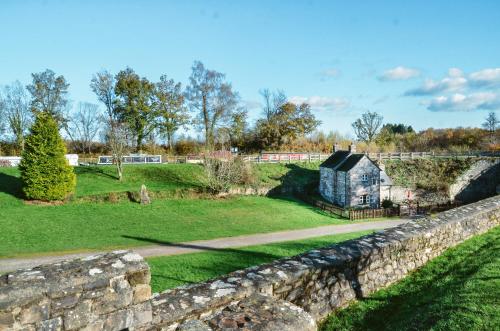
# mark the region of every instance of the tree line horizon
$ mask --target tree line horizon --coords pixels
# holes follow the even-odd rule
[[[261,89],[262,105],[261,117],[251,125],[248,120],[248,112],[238,93],[226,79],[225,74],[206,68],[201,61],[194,61],[187,87],[163,74],[157,83],[139,75],[130,66],[114,75],[106,70],[94,73],[89,85],[101,105],[80,101],[71,113],[68,95],[69,84],[63,75],[58,75],[50,69],[32,75],[32,83],[24,87],[18,80],[4,88],[0,93],[0,152],[23,152],[25,138],[37,113],[48,113],[58,123],[59,129],[68,135],[67,144],[71,151],[83,154],[92,154],[115,150],[148,151],[162,141],[165,152],[172,154],[185,154],[237,148],[241,152],[251,153],[262,151],[299,151],[330,152],[334,144],[348,145],[354,138],[334,131],[327,133],[317,130],[321,122],[315,117],[308,103],[297,104],[290,102],[282,90]],[[498,126],[499,122],[495,112],[490,112],[481,128],[470,128],[428,129],[417,132],[409,125],[401,123],[383,123],[383,118],[379,113],[367,111],[351,124],[360,150],[372,152],[444,150],[451,151],[484,150],[500,150]],[[203,134],[203,139],[195,139],[178,133],[183,129],[194,128]]]

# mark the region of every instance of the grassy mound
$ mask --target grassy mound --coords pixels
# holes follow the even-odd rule
[[[446,159],[420,159],[400,161],[401,160],[384,161],[386,173],[392,178],[395,185],[420,188],[426,190],[434,192],[446,192],[451,184],[477,160],[471,158],[459,159]]]

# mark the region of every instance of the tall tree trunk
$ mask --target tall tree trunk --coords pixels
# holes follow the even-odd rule
[[[169,151],[171,154],[173,151],[172,140],[172,136],[171,132],[167,131],[167,136]]]
[[[116,162],[116,166],[117,170],[118,178],[119,181],[122,181],[123,175],[122,163],[121,160]]]
[[[207,105],[207,99],[206,95],[202,95],[202,105],[203,117],[205,129],[205,148],[206,152],[210,150],[210,142],[209,123],[209,119]]]

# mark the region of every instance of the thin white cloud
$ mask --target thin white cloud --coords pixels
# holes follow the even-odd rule
[[[488,68],[475,72],[474,72],[469,75],[469,79],[471,84],[476,87],[489,87],[500,86],[500,68]]]
[[[377,78],[381,81],[387,81],[406,80],[417,77],[420,75],[420,71],[416,69],[402,66],[398,66],[398,67],[393,68],[386,71],[381,75]]]
[[[477,93],[473,93],[469,95],[465,95],[460,93],[456,93],[450,96],[438,96],[427,102],[423,103],[427,105],[427,109],[436,112],[449,112],[483,110],[493,110],[500,109],[500,95],[492,92],[479,92]]]
[[[441,80],[437,81],[430,79],[425,80],[424,84],[417,88],[409,90],[404,94],[407,96],[418,96],[433,95],[444,92],[455,92],[460,91],[466,88],[468,82],[463,73],[460,69],[456,68],[449,68],[447,77],[446,77]]]
[[[325,77],[330,77],[335,78],[333,77],[338,77],[340,74],[341,73],[339,69],[335,68],[328,68],[321,71],[321,75]]]
[[[337,111],[345,109],[350,106],[350,101],[345,98],[334,97],[314,96],[309,97],[297,96],[293,96],[289,98],[289,101],[293,103],[298,104],[306,103],[310,105],[312,109],[317,110],[333,111]]]
[[[384,103],[388,100],[389,100],[389,96],[387,95],[380,97],[376,99],[373,103],[373,105],[376,105]]]

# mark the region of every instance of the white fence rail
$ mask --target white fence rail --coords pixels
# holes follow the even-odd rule
[[[21,161],[21,157],[19,156],[0,156],[0,162],[4,163],[9,163],[11,167],[15,167],[18,166]],[[78,166],[79,164],[79,156],[76,154],[66,154],[65,156],[68,161],[69,165],[74,166]]]
[[[406,160],[426,158],[456,158],[479,157],[500,157],[500,152],[481,152],[459,153],[445,153],[423,152],[398,152],[396,153],[364,153],[374,160],[382,161],[389,160]],[[327,159],[332,154],[316,153],[264,153],[256,155],[241,155],[244,161],[255,163],[282,163],[305,162],[321,162]],[[203,155],[197,155],[178,156],[160,155],[150,155],[149,157],[161,157],[160,162],[156,159],[154,162],[142,159],[135,162],[124,162],[130,164],[181,163],[203,163]],[[112,164],[111,156],[101,156],[97,158],[80,158],[80,164]],[[108,158],[105,160],[101,158]]]

